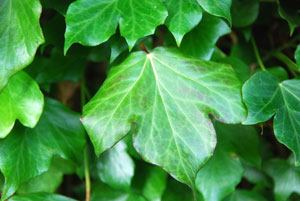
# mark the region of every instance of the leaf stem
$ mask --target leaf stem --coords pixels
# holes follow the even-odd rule
[[[90,175],[89,171],[88,158],[88,145],[86,145],[84,151],[84,167],[85,177],[86,195],[86,201],[90,201],[91,187]],[[81,108],[82,106],[82,109],[86,102],[86,96],[90,95],[89,94],[85,86],[85,79],[83,75],[81,82]]]
[[[262,71],[266,71],[266,69],[259,54],[259,52],[255,41],[253,37],[251,37],[251,41],[254,51],[254,53],[256,57],[258,64],[262,70]]]

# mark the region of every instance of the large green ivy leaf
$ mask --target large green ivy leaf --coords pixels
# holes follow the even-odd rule
[[[214,124],[216,129],[218,142],[216,150],[211,160],[209,160],[199,172],[197,176],[196,183],[198,189],[206,201],[216,201],[221,200],[232,192],[233,192],[235,188],[240,182],[242,178],[244,170],[241,161],[241,159],[249,164],[259,166],[261,161],[258,151],[259,145],[258,135],[255,128],[250,126],[232,125],[228,125],[217,123]],[[254,152],[249,153],[250,149]]]
[[[278,201],[284,201],[294,192],[299,193],[300,195],[300,168],[295,166],[287,161],[279,159],[274,159],[269,161],[264,165],[264,169],[269,176],[271,176],[274,181],[274,188],[275,200]]]
[[[99,154],[111,147],[125,136],[135,124],[134,143],[135,147],[145,160],[161,166],[175,178],[193,187],[197,171],[211,156],[215,147],[216,141],[215,131],[208,115],[212,114],[216,119],[229,123],[237,123],[243,121],[245,114],[245,110],[241,100],[240,83],[230,66],[187,57],[179,53],[177,49],[165,48],[156,48],[152,53],[138,52],[133,53],[120,65],[112,67],[105,82],[97,93],[84,108],[83,115],[83,123],[95,148],[96,153]]]
[[[274,130],[276,138],[294,152],[296,159],[295,163],[298,165],[300,164],[300,124],[300,88],[298,87],[300,84],[300,80],[296,80],[298,79],[284,81],[280,83],[274,76],[267,72],[258,72],[246,82],[243,87],[243,97],[248,109],[248,116],[244,123],[247,124],[253,124],[266,121],[272,117],[275,113],[274,122]]]
[[[42,31],[39,24],[39,19],[42,9],[39,0],[25,0],[21,1],[9,0],[1,0],[0,3],[0,92],[6,84],[11,76],[25,67],[32,61],[35,54],[37,48],[40,44],[44,42]]]
[[[209,60],[211,57],[213,53],[214,49],[216,43],[219,38],[220,37],[230,32],[230,28],[228,26],[222,19],[208,14],[204,14],[200,24],[183,38],[180,48],[185,54],[193,56],[197,58],[202,59]]]
[[[104,42],[115,33],[118,23],[120,24],[120,32],[122,36],[124,36],[131,50],[138,39],[147,35],[153,34],[155,29],[158,25],[163,24],[165,19],[167,16],[167,11],[163,3],[159,0],[150,0],[152,1],[144,0],[79,0],[72,3],[67,11],[66,20],[67,26],[65,36],[66,39],[65,44],[65,53],[73,43],[79,42],[78,43],[89,46],[94,46]]]
[[[44,172],[49,168],[52,159],[54,155],[58,155],[66,159],[74,161],[79,163],[81,160],[83,148],[85,144],[84,130],[80,123],[78,114],[73,112],[57,101],[50,99],[46,99],[44,111],[36,127],[32,129],[23,127],[20,125],[16,125],[10,134],[4,139],[0,141],[0,168],[5,177],[5,184],[2,196],[2,200],[13,194],[20,184],[35,176],[39,175]]]
[[[135,166],[134,162],[126,151],[126,145],[124,142],[120,141],[117,145],[112,148],[113,149],[108,150],[101,155],[99,160],[97,162],[97,171],[100,178],[104,183],[108,184],[112,187],[116,189],[121,189],[128,190],[130,187],[132,178],[134,174],[134,170]]]
[[[64,196],[56,194],[46,193],[35,193],[34,194],[30,194],[18,195],[14,196],[8,200],[12,201],[75,201],[74,199],[68,198]]]
[[[44,102],[43,94],[41,92],[36,82],[29,76],[24,72],[22,71],[12,77],[9,81],[5,88],[0,93],[0,138],[7,136],[13,127],[16,119],[19,119],[21,123],[25,126],[33,128],[38,121],[42,113]]]
[[[165,23],[174,36],[177,44],[179,47],[183,37],[186,33],[190,31],[199,23],[202,18],[202,10],[196,0],[164,0],[165,3],[168,9],[168,16]]]
[[[134,192],[130,192],[118,190],[112,188],[102,183],[94,183],[93,185],[92,183],[93,189],[91,197],[91,201],[146,201],[146,199],[141,195],[137,194]]]
[[[204,10],[209,13],[216,16],[225,18],[229,23],[231,26],[231,17],[230,10],[232,2],[232,0],[221,0],[223,1],[217,0],[197,0]]]

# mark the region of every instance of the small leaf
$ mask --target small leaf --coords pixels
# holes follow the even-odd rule
[[[16,191],[20,184],[48,170],[52,159],[54,155],[58,155],[66,159],[80,163],[82,156],[82,151],[85,144],[84,130],[80,123],[78,114],[73,112],[57,101],[50,99],[46,99],[44,111],[36,127],[32,129],[16,125],[11,134],[4,139],[0,141],[0,168],[5,177],[5,184],[2,196],[2,199],[5,199]]]
[[[240,89],[241,85],[230,66],[191,58],[181,55],[177,50],[169,48],[156,48],[152,53],[138,52],[133,53],[120,65],[111,67],[107,79],[97,93],[84,108],[83,117],[83,123],[98,155],[112,146],[128,134],[133,124],[136,126],[134,134],[134,146],[146,161],[160,165],[175,178],[193,187],[197,171],[212,155],[216,142],[214,129],[208,116],[209,112],[218,120],[230,123],[237,123],[243,121],[245,114],[245,110],[241,100]]]
[[[280,16],[288,22],[290,29],[290,35],[292,35],[296,27],[300,26],[300,15],[298,12],[298,11],[300,8],[299,4],[295,4],[294,0],[277,0],[278,6],[278,11]]]
[[[294,56],[300,72],[300,45],[298,45],[296,51],[295,50],[295,55]]]
[[[225,18],[229,23],[231,25],[232,22],[231,17],[230,10],[232,2],[232,0],[221,0],[223,1],[217,0],[197,0],[198,2],[205,11],[212,15]]]
[[[36,193],[32,194],[30,194],[18,195],[14,196],[8,200],[12,201],[46,201],[75,201],[74,199],[68,198],[64,196],[56,194],[46,193]]]
[[[168,16],[165,23],[174,36],[177,44],[179,47],[184,35],[188,32],[192,30],[198,24],[202,18],[202,10],[196,0],[164,0],[168,10]]]
[[[286,161],[279,159],[274,159],[269,161],[264,165],[264,169],[269,176],[271,176],[274,181],[274,185],[275,200],[278,201],[284,201],[294,192],[296,192],[300,194],[300,168],[288,163],[288,161]]]
[[[198,26],[189,33],[185,35],[185,36],[182,41],[180,48],[181,51],[188,55],[194,56],[195,57],[199,59],[209,60],[211,57],[213,53],[214,49],[216,43],[219,38],[220,37],[230,32],[230,29],[226,23],[221,19],[217,17],[207,14],[203,14],[203,18]]]
[[[90,46],[96,46],[108,40],[116,31],[118,23],[120,23],[120,32],[127,42],[130,50],[132,49],[136,41],[140,38],[154,33],[155,29],[158,25],[162,24],[167,16],[167,11],[161,0],[154,0],[150,1],[144,0],[80,0],[72,3],[67,11],[66,20],[67,26],[65,36],[66,39],[64,52],[66,53],[69,48],[72,44],[77,42],[83,45]]]
[[[97,171],[101,181],[107,184],[116,189],[121,189],[126,190],[130,189],[131,181],[134,174],[134,170],[135,166],[134,162],[131,158],[126,151],[126,144],[121,141],[111,149],[101,154],[100,158],[97,162]]]
[[[244,27],[249,26],[257,19],[259,12],[259,1],[257,0],[233,0],[232,3],[231,11],[232,17],[232,22],[233,26],[238,27]]]
[[[276,138],[294,152],[296,159],[295,164],[300,165],[300,144],[298,143],[300,140],[300,100],[300,92],[299,88],[300,80],[295,79],[291,80],[287,80],[280,83],[276,78],[269,73],[265,72],[258,72],[246,82],[243,87],[243,97],[248,109],[248,116],[244,124],[255,124],[269,120],[275,113],[274,122],[274,130]]]
[[[44,42],[42,31],[39,24],[39,19],[42,9],[39,0],[24,0],[20,1],[10,0],[0,0],[0,17],[1,21],[0,26],[0,92],[7,83],[10,77],[28,65],[33,59],[38,46]]]
[[[36,82],[29,76],[24,72],[22,71],[12,77],[9,81],[5,88],[0,93],[0,138],[3,138],[7,136],[13,127],[17,118],[25,126],[32,128],[36,125],[42,113],[44,104],[44,100],[43,95],[40,90]]]

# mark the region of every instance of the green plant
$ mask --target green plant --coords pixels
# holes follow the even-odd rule
[[[0,168],[1,200],[24,201],[48,200],[55,201],[69,201],[73,200],[100,201],[124,200],[129,201],[165,201],[274,200],[278,201],[300,200],[300,55],[300,4],[292,0],[89,0],[21,0],[0,0]]]

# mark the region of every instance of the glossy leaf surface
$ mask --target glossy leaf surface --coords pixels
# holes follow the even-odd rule
[[[39,24],[39,19],[42,9],[39,0],[26,0],[22,1],[8,0],[1,0],[0,5],[0,92],[7,83],[10,77],[28,65],[32,61],[38,46],[44,42],[42,31]]]
[[[207,113],[211,113],[216,119],[229,123],[237,123],[243,121],[245,114],[245,110],[241,100],[240,89],[241,85],[230,66],[211,62],[203,61],[183,56],[176,49],[162,48],[157,48],[152,53],[138,52],[132,54],[120,65],[112,67],[106,81],[98,92],[84,108],[83,123],[91,139],[97,154],[102,152],[111,147],[125,136],[131,129],[132,125],[136,125],[134,136],[134,146],[145,160],[161,166],[179,180],[193,186],[197,172],[201,165],[211,156],[215,146],[216,140],[215,132]]]
[[[20,72],[13,76],[5,87],[0,93],[0,138],[6,137],[12,129],[15,123],[16,118],[25,126],[33,128],[36,124],[41,116],[44,104],[44,98],[36,82],[28,75],[24,72]]]

